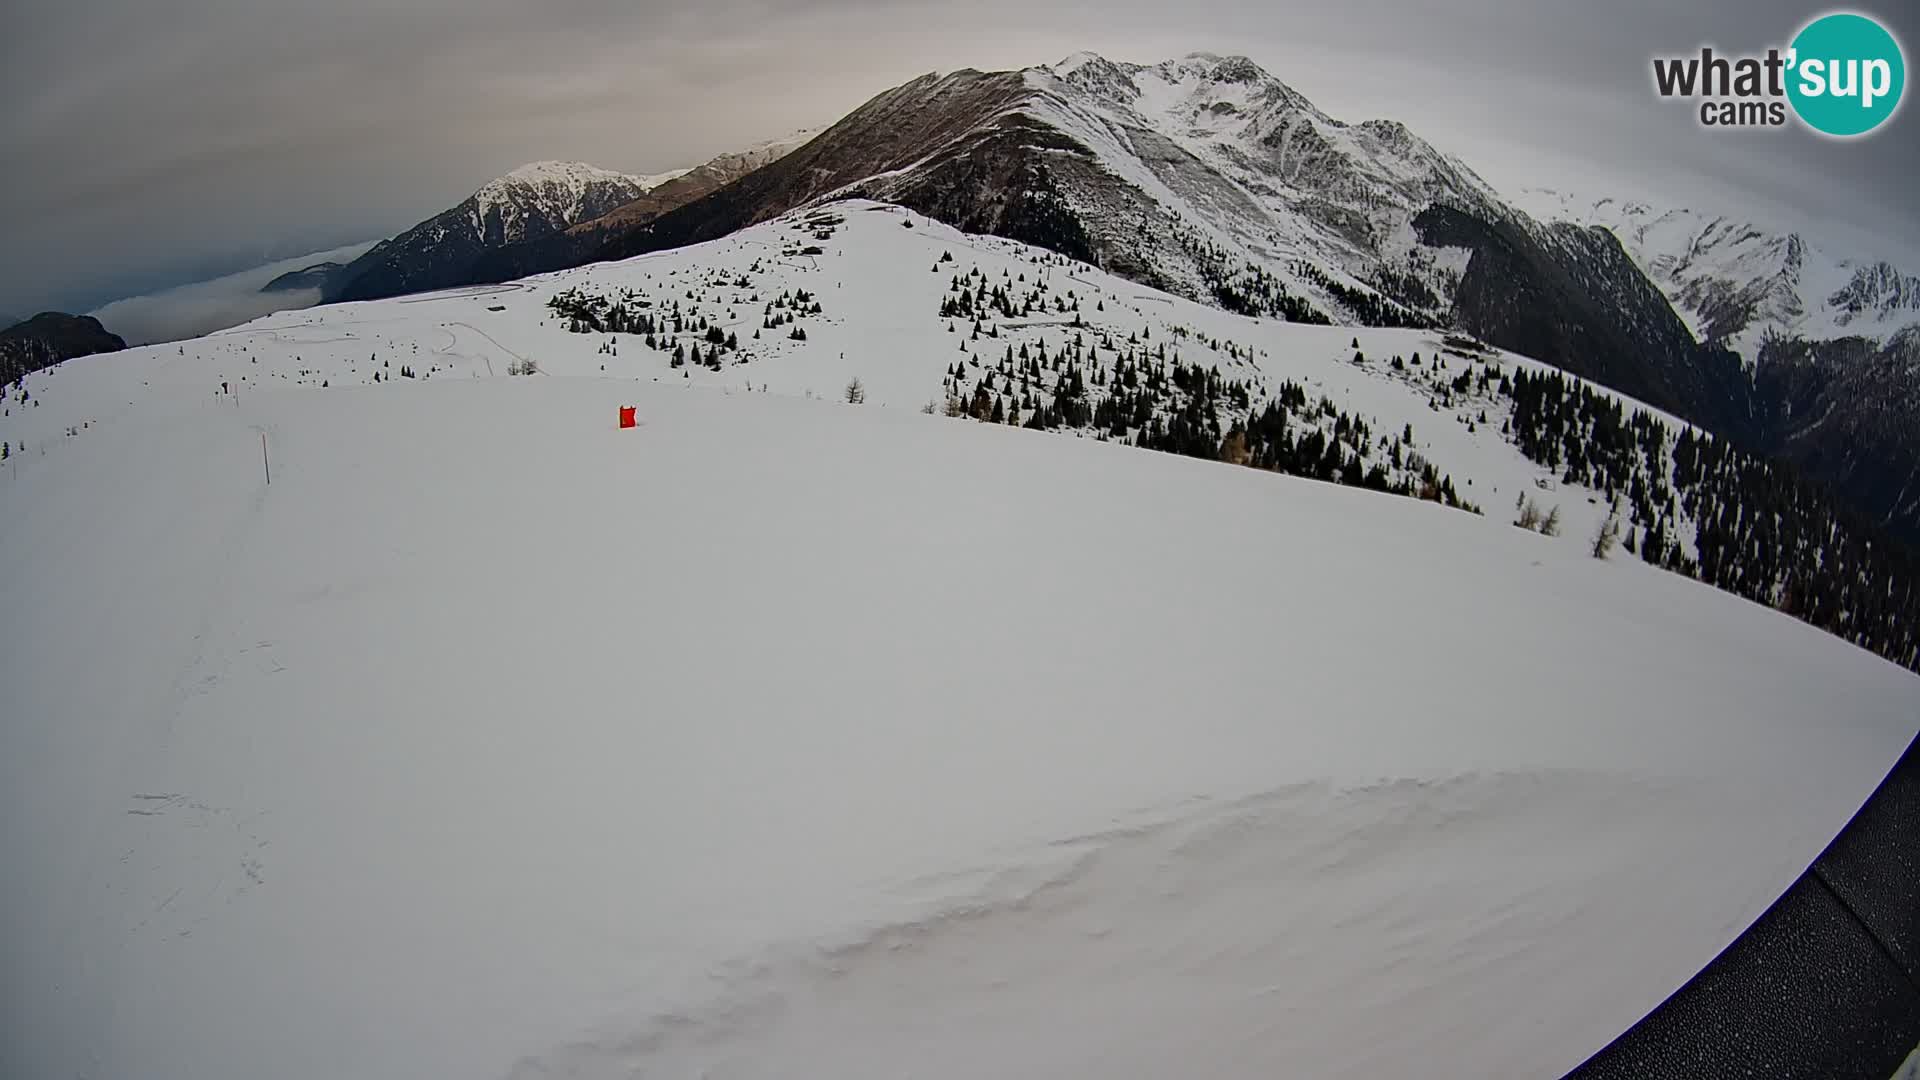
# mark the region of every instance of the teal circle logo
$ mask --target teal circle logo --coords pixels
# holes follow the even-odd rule
[[[1889,31],[1871,17],[1852,13],[1835,13],[1819,17],[1800,30],[1790,45],[1787,95],[1797,115],[1810,127],[1828,136],[1849,137],[1866,134],[1889,120],[1899,108],[1904,88],[1904,58],[1899,43]]]

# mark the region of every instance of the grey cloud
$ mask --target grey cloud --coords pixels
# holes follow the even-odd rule
[[[296,290],[262,293],[262,287],[282,274],[322,262],[349,262],[371,246],[363,243],[278,261],[226,276],[117,300],[89,313],[133,346],[195,337],[279,311],[309,307],[321,301],[319,290]]]
[[[1795,132],[1719,138],[1700,130],[1683,108],[1651,96],[1647,59],[1711,42],[1735,50],[1776,43],[1811,12],[1781,0],[1680,5],[1473,0],[1441,10],[1401,0],[1353,0],[1298,8],[1250,0],[1062,4],[722,0],[666,6],[604,0],[336,0],[325,5],[272,0],[27,0],[0,44],[0,136],[10,167],[0,173],[0,307],[84,306],[159,283],[391,232],[455,202],[483,181],[524,161],[559,156],[644,172],[686,165],[745,143],[832,120],[874,93],[927,70],[1039,63],[1082,48],[1144,61],[1201,49],[1248,54],[1340,117],[1393,116],[1501,184],[1597,179],[1682,198],[1765,204],[1788,218],[1834,222],[1869,241],[1920,249],[1920,222],[1910,190],[1920,144],[1901,129],[1857,144],[1826,143]]]

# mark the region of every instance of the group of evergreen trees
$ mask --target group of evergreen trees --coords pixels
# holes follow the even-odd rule
[[[938,312],[951,333],[973,323],[959,350],[971,355],[950,367],[943,382],[946,414],[1043,430],[1067,430],[1147,448],[1423,498],[1478,512],[1443,474],[1414,450],[1411,428],[1387,438],[1375,437],[1364,419],[1344,412],[1324,397],[1310,405],[1303,388],[1291,383],[1256,408],[1266,392],[1249,347],[1175,326],[1170,331],[1175,343],[1189,342],[1226,356],[1228,367],[1248,370],[1243,378],[1186,360],[1165,341],[1152,342],[1150,328],[1118,339],[1111,330],[1089,328],[1079,320],[1080,297],[1053,293],[1044,274],[1030,285],[1024,273],[993,280],[977,267],[953,275]],[[1049,310],[1075,313],[1072,337],[1051,351],[1045,337],[1005,345],[997,362],[981,341],[1002,336],[993,319],[1019,317]],[[1240,280],[1261,304],[1285,304],[1289,298],[1277,278],[1249,265]],[[1200,248],[1219,261],[1218,249]]]
[[[1498,391],[1513,400],[1508,435],[1526,457],[1561,474],[1563,481],[1583,485],[1622,502],[1626,518],[1622,546],[1647,561],[1790,614],[1913,670],[1920,666],[1920,560],[1875,527],[1843,510],[1827,493],[1786,464],[1752,454],[1684,427],[1676,436],[1670,423],[1638,408],[1629,413],[1617,398],[1556,372],[1517,372],[1497,380]]]
[[[1002,319],[1029,318],[1035,315],[1077,314],[1080,310],[1080,298],[1070,289],[1064,294],[1052,293],[1046,278],[1038,274],[1030,285],[1024,271],[1015,276],[1011,271],[1003,271],[1003,280],[990,283],[986,274],[976,266],[964,273],[954,275],[939,310],[941,318],[983,320],[997,316]],[[933,270],[938,271],[941,263],[935,263]]]
[[[1307,300],[1289,292],[1278,278],[1263,268],[1250,263],[1244,263],[1235,274],[1206,275],[1208,287],[1215,302],[1228,311],[1249,316],[1277,318],[1290,322],[1331,326],[1332,320]]]
[[[1448,336],[1446,352],[1389,363],[1396,374],[1426,391],[1435,410],[1451,410],[1470,429],[1488,422],[1489,409],[1507,413],[1501,432],[1526,458],[1554,472],[1562,483],[1592,490],[1617,509],[1607,524],[1608,542],[1648,562],[1788,613],[1916,671],[1920,666],[1920,559],[1873,524],[1852,514],[1789,465],[1747,452],[1641,409],[1628,409],[1617,397],[1557,371],[1503,370],[1477,342]],[[1535,507],[1533,528],[1544,520],[1545,509]],[[1467,366],[1450,372],[1449,357]]]
[[[1295,260],[1291,268],[1295,274],[1315,284],[1328,293],[1364,325],[1371,327],[1397,327],[1428,329],[1438,325],[1437,320],[1391,299],[1381,293],[1353,287],[1327,274],[1319,267],[1304,260]]]
[[[793,324],[797,318],[822,314],[823,310],[816,297],[807,290],[802,289],[783,293],[767,303],[763,311],[762,329],[777,329],[784,325]],[[804,341],[804,333],[796,329],[789,336]]]
[[[1287,381],[1267,400],[1260,376],[1232,377],[1218,367],[1189,363],[1163,341],[1155,345],[1132,335],[1123,343],[1104,333],[1091,340],[1079,331],[1051,351],[1045,339],[1006,345],[997,362],[975,356],[951,365],[943,380],[947,414],[1035,429],[1073,431],[1135,446],[1426,499],[1475,512],[1480,509],[1461,497],[1452,480],[1416,451],[1411,425],[1389,436],[1377,435],[1365,419],[1342,410],[1327,396],[1312,401],[1301,385]],[[1240,360],[1240,347],[1215,339],[1202,343]]]
[[[1175,228],[1175,236],[1199,274],[1207,294],[1221,307],[1236,314],[1274,318],[1297,323],[1331,325],[1332,320],[1307,300],[1290,292],[1282,281],[1263,267],[1244,260],[1234,264],[1224,249],[1192,230]]]
[[[1244,428],[1230,431],[1217,456],[1221,459],[1274,471],[1432,501],[1478,513],[1480,509],[1460,496],[1450,476],[1443,474],[1414,448],[1411,424],[1389,437],[1375,437],[1365,420],[1339,409],[1325,396],[1309,410],[1305,389],[1290,381],[1282,385],[1280,394],[1247,420]]]
[[[683,329],[683,319],[676,300],[669,319],[655,319],[652,300],[631,290],[623,290],[613,299],[587,292],[576,286],[558,293],[549,299],[547,306],[557,316],[566,321],[568,331],[585,334],[616,333],[652,335],[663,331],[663,327],[670,321],[676,334]]]
[[[548,306],[572,332],[586,334],[628,334],[640,337],[646,347],[670,354],[670,366],[677,369],[690,365],[721,370],[724,355],[733,354],[739,362],[746,362],[737,331],[725,330],[719,321],[699,312],[697,293],[688,288],[686,298],[694,302],[683,308],[678,298],[663,307],[631,289],[624,289],[611,299],[574,286],[549,298]],[[806,341],[805,332],[795,321],[824,313],[817,297],[805,288],[785,291],[763,305],[763,331],[788,327],[788,339]],[[751,288],[749,279],[744,275],[709,283],[741,289]],[[760,295],[734,296],[735,303],[760,303]],[[617,348],[611,343],[601,345],[602,354],[617,355]]]
[[[1445,311],[1449,305],[1410,267],[1403,270],[1381,264],[1369,273],[1367,280],[1370,285],[1382,294],[1413,310],[1432,313]],[[1426,256],[1425,268],[1433,273],[1430,256]],[[1408,258],[1421,254],[1422,249],[1415,247]],[[1449,275],[1442,272],[1441,276],[1457,278],[1457,274]]]

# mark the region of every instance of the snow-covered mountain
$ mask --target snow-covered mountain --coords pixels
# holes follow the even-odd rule
[[[1713,423],[1749,412],[1738,391],[1724,386],[1726,361],[1695,343],[1684,324],[1605,230],[1538,223],[1504,203],[1471,169],[1388,120],[1351,124],[1334,119],[1246,58],[1199,54],[1151,65],[1121,63],[1082,53],[1058,64],[1007,72],[962,71],[929,75],[884,92],[790,155],[730,186],[613,239],[599,257],[617,258],[714,238],[816,200],[854,194],[905,205],[962,228],[1031,242],[1157,288],[1247,314],[1344,325],[1457,326],[1699,421]]]
[[[465,283],[505,281],[589,262],[609,240],[643,225],[665,213],[695,201],[787,155],[820,133],[809,129],[771,140],[734,152],[723,153],[691,169],[674,174],[638,198],[597,217],[580,222],[560,232],[543,234],[490,250],[475,263]]]
[[[1341,124],[1245,58],[1198,54],[1154,65],[1124,64],[1083,53],[1058,64],[1011,72],[962,71],[927,76],[881,94],[831,129],[734,205],[701,207],[689,216],[711,218],[693,234],[760,221],[811,198],[848,191],[905,203],[952,222],[1038,242],[1179,294],[1210,301],[1235,288],[1239,305],[1346,323],[1426,322],[1443,314],[1465,257],[1422,249],[1410,222],[1433,203],[1461,206],[1495,219],[1514,216],[1472,171],[1394,123]]]
[[[799,133],[671,175],[624,178],[585,166],[544,163],[519,170],[330,277],[329,299],[363,299],[520,277],[710,240],[817,201],[859,195],[910,207],[961,228],[1030,242],[1153,287],[1240,313],[1346,326],[1454,327],[1650,403],[1733,439],[1788,457],[1894,531],[1920,538],[1920,490],[1901,433],[1920,419],[1903,382],[1860,384],[1874,373],[1903,370],[1893,335],[1920,315],[1920,281],[1887,264],[1858,265],[1824,255],[1798,237],[1687,212],[1528,191],[1509,202],[1465,165],[1392,120],[1340,121],[1246,58],[1200,53],[1152,64],[1123,63],[1087,53],[1021,71],[932,74],[883,92],[826,130]],[[1798,369],[1757,373],[1752,363],[1759,341],[1783,332],[1812,338]],[[1819,345],[1838,335],[1865,335],[1896,354],[1846,373],[1825,362],[1853,348]],[[630,199],[594,195],[595,185],[631,182],[649,189]],[[1896,405],[1859,416],[1860,392]]]
[[[473,229],[493,246],[521,241],[536,231],[549,231],[598,216],[609,202],[620,199],[631,200],[680,174],[670,173],[642,177],[619,173],[583,163],[549,161],[526,164],[486,184],[471,197],[470,219]]]
[[[694,167],[640,177],[576,162],[535,162],[489,182],[460,204],[375,247],[351,265],[330,276],[326,294],[329,301],[374,299],[510,277],[585,261],[585,253],[603,244],[606,232],[634,226],[702,196],[787,153],[813,134],[804,131],[718,156]]]
[[[1024,73],[1036,116],[1095,150],[1137,188],[1185,218],[1181,225],[1269,270],[1338,321],[1376,321],[1313,272],[1360,291],[1415,292],[1403,302],[1428,314],[1438,314],[1439,304],[1387,275],[1403,273],[1444,299],[1458,267],[1421,250],[1411,229],[1412,218],[1435,203],[1465,207],[1492,218],[1508,216],[1495,194],[1468,166],[1434,149],[1400,124],[1382,119],[1354,125],[1335,120],[1249,59],[1200,53],[1151,65],[1120,63],[1085,53]],[[1168,253],[1165,275],[1204,295],[1212,286],[1209,273]]]
[[[1539,187],[1520,191],[1515,200],[1540,220],[1560,220],[1603,227],[1614,233],[1637,262],[1703,338],[1726,343],[1751,363],[1760,359],[1762,341],[1773,335],[1818,341],[1857,335],[1882,342],[1905,328],[1920,325],[1920,277],[1885,260],[1859,260],[1793,232],[1770,229],[1745,218],[1684,208],[1658,207],[1642,201],[1576,195]]]
[[[1920,726],[1920,678],[1845,642],[1907,580],[1844,569],[1865,591],[1825,593],[1785,579],[1773,611],[1660,567],[1691,562],[1725,590],[1775,573],[1740,526],[1764,518],[1770,550],[1792,547],[1799,516],[1719,501],[1755,469],[1671,417],[1444,330],[1300,325],[1224,311],[1010,239],[964,233],[906,208],[855,200],[792,211],[712,242],[501,285],[283,313],[201,339],[70,361],[13,386],[0,415],[1,848],[14,1037],[0,1041],[0,1075],[93,1077],[710,1075],[1559,1076],[1626,1028],[1716,954],[1824,848]],[[1613,487],[1632,550],[1591,557]],[[1534,504],[1560,527],[1515,529]]]
[[[883,92],[794,152],[723,189],[616,235],[593,256],[499,266],[487,281],[599,257],[615,259],[709,240],[820,200],[859,195],[904,205],[959,227],[1033,243],[1151,286],[1243,314],[1357,326],[1455,327],[1668,410],[1727,437],[1788,457],[1888,527],[1920,538],[1920,505],[1897,431],[1920,411],[1848,419],[1829,431],[1885,430],[1862,444],[1807,437],[1807,406],[1847,418],[1838,377],[1796,378],[1794,402],[1786,401],[1777,376],[1757,377],[1728,337],[1735,293],[1783,310],[1818,292],[1825,323],[1857,329],[1895,325],[1915,289],[1895,271],[1805,272],[1785,291],[1770,266],[1805,245],[1710,229],[1712,252],[1687,265],[1720,267],[1714,276],[1694,277],[1676,260],[1647,255],[1679,234],[1702,251],[1701,232],[1677,227],[1639,232],[1550,205],[1543,220],[1505,200],[1466,166],[1393,121],[1342,122],[1245,58],[1198,54],[1154,64],[1131,64],[1080,53],[1060,63],[1017,71],[932,74]]]
[[[471,266],[486,251],[551,235],[626,204],[677,175],[645,177],[619,173],[583,163],[546,161],[526,164],[485,184],[461,203],[378,245],[331,276],[325,292],[329,300],[371,299],[464,284]]]
[[[1743,217],[1535,189],[1523,192],[1518,200],[1538,217],[1601,227],[1612,233],[1700,337],[1723,344],[1741,356],[1750,389],[1746,415],[1731,429],[1758,447],[1793,461],[1840,492],[1863,514],[1912,540],[1920,539],[1920,449],[1912,435],[1920,426],[1920,278],[1883,260],[1853,260],[1796,232],[1767,229]]]

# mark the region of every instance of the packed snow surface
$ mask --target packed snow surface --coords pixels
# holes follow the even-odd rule
[[[285,314],[195,342],[89,357],[34,375],[0,421],[0,639],[1,1075],[167,1078],[496,1076],[1554,1077],[1599,1048],[1691,976],[1796,878],[1871,791],[1920,724],[1920,678],[1797,621],[1629,559],[1592,560],[1578,524],[1554,540],[1506,524],[1512,498],[1547,484],[1484,423],[1473,434],[1408,381],[1351,360],[1353,332],[1262,323],[1197,307],[1010,245],[855,206],[819,256],[788,256],[791,221],[693,249],[506,286]],[[1231,337],[1249,374],[1300,379],[1388,427],[1407,422],[1490,514],[1045,433],[919,413],[963,341],[935,313],[950,276],[974,264],[1071,285],[1112,331]],[[565,287],[632,288],[686,304],[744,273],[736,323],[749,363],[679,371],[631,338],[568,333],[541,304]],[[822,300],[804,341],[749,337],[768,298],[799,281]],[[1038,318],[1005,321],[990,348],[1074,331]],[[1359,331],[1369,353],[1433,349],[1431,334]],[[856,373],[873,388],[865,407],[829,400]],[[546,374],[503,377],[530,356]]]

